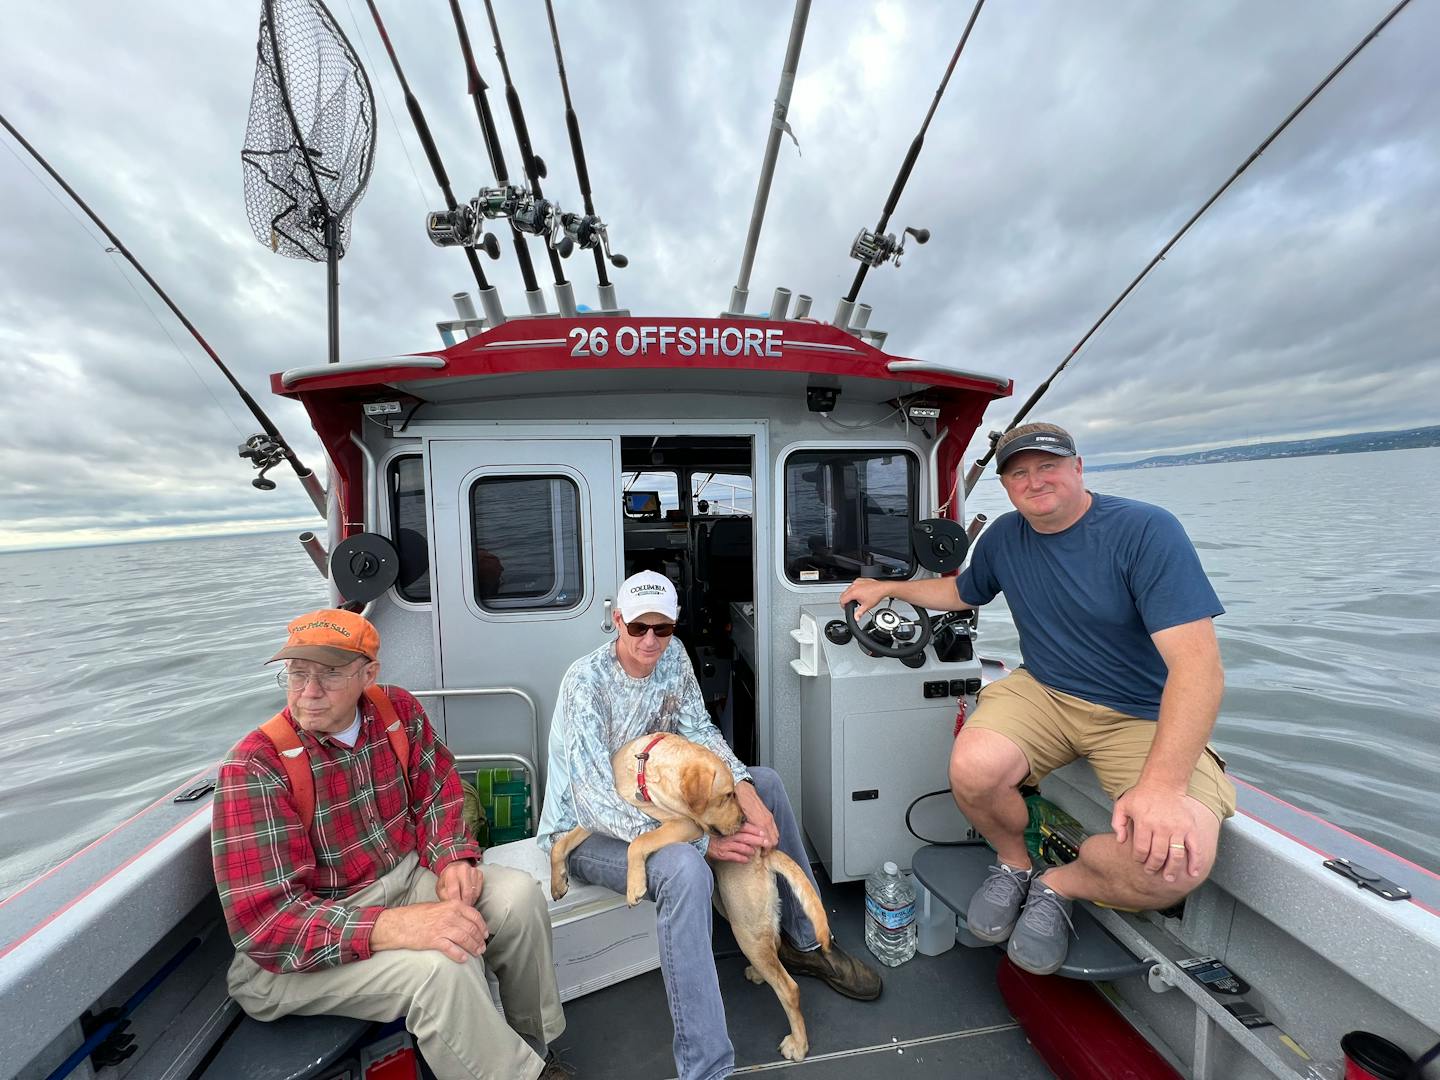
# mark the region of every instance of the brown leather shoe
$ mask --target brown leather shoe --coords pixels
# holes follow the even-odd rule
[[[838,993],[856,1000],[869,1001],[878,998],[883,986],[880,973],[843,951],[833,940],[828,952],[818,949],[806,952],[795,948],[782,934],[777,955],[791,976],[807,976],[820,978]]]

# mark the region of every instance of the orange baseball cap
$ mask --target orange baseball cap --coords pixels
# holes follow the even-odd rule
[[[289,636],[285,645],[269,662],[290,658],[309,660],[333,667],[341,667],[352,663],[360,656],[372,661],[378,657],[380,642],[378,632],[370,622],[356,613],[335,609],[322,609],[297,617],[288,626]]]

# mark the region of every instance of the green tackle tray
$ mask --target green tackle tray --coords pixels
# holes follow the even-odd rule
[[[484,820],[480,823],[477,837],[482,847],[496,846],[529,837],[532,833],[529,827],[532,787],[526,771],[522,767],[480,767],[471,774],[484,812]]]

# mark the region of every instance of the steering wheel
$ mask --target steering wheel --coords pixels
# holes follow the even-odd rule
[[[903,660],[919,656],[931,641],[932,633],[930,618],[925,610],[913,604],[906,604],[918,615],[916,619],[909,618],[889,607],[874,609],[862,628],[854,617],[859,602],[853,600],[845,606],[846,620],[857,642],[868,651],[874,654]],[[887,644],[873,634],[877,631],[884,634],[893,644]]]

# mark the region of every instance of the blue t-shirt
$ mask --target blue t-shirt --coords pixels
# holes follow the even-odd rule
[[[1024,667],[1045,686],[1133,716],[1156,720],[1168,668],[1149,635],[1161,630],[1224,612],[1183,527],[1169,511],[1141,502],[1092,492],[1092,504],[1079,521],[1060,533],[1036,532],[1017,511],[1000,516],[979,538],[956,585],[962,601],[977,607],[1004,593],[1018,631]]]

